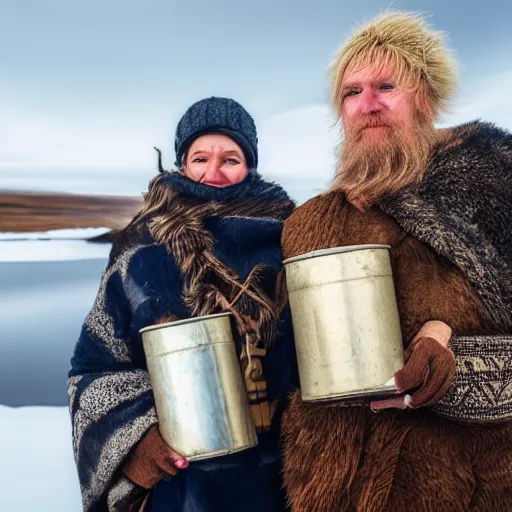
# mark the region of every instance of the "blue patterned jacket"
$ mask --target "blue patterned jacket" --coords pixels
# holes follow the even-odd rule
[[[145,433],[157,420],[139,329],[152,324],[169,314],[179,318],[191,317],[182,297],[183,277],[176,262],[163,245],[156,242],[147,228],[133,240],[115,243],[95,301],[85,321],[71,361],[68,389],[73,428],[73,443],[85,511],[126,510],[139,491],[121,472],[124,462]],[[259,446],[241,453],[193,463],[175,477],[166,478],[157,485],[151,496],[149,510],[190,512],[259,511],[278,512],[286,509],[280,473],[279,434],[280,411],[278,407],[270,433],[259,434]],[[274,218],[271,211],[262,216],[213,216],[204,218],[204,226],[213,237],[215,255],[244,280],[256,264],[267,264],[262,286],[273,287],[282,266],[280,243],[283,217],[292,212],[293,204],[280,186],[265,181],[257,174],[252,174],[241,184],[219,189],[193,182],[177,173],[167,173],[162,183],[189,203],[216,201],[258,202],[281,205],[281,218]],[[267,380],[269,401],[279,400],[283,404],[287,393],[298,384],[289,307],[285,308],[278,323],[276,339],[264,360],[264,370]]]

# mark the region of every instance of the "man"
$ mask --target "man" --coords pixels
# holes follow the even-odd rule
[[[455,87],[454,64],[438,33],[431,30],[419,16],[397,13],[381,16],[353,34],[339,52],[332,66],[332,99],[344,129],[336,173],[331,190],[305,203],[286,221],[282,239],[284,256],[288,258],[317,249],[360,244],[389,244],[406,357],[406,365],[394,376],[401,397],[369,403],[310,404],[301,401],[300,392],[293,394],[283,420],[285,481],[293,511],[310,512],[369,511],[511,511],[512,507],[512,135],[488,123],[475,122],[439,131],[433,124],[448,104]]]

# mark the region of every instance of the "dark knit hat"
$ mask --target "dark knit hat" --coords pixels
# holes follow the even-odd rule
[[[212,97],[195,102],[185,113],[179,122],[176,130],[175,139],[176,166],[181,169],[183,156],[196,138],[202,135],[214,133],[228,136],[238,144],[244,153],[248,167],[254,170],[257,166],[258,158],[257,145],[258,141],[256,128],[253,118],[240,104],[229,98]]]

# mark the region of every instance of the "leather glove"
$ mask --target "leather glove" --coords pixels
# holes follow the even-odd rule
[[[456,370],[456,362],[452,351],[447,347],[451,333],[451,329],[441,322],[428,322],[420,331],[405,352],[405,366],[395,374],[394,379],[399,393],[414,389],[413,393],[400,397],[372,402],[371,406],[374,411],[390,408],[414,408],[434,405],[445,395],[453,383]],[[436,338],[424,334],[428,334],[440,333]],[[443,332],[438,331],[440,324],[442,324]]]
[[[188,467],[189,463],[188,461],[169,447],[162,437],[156,424],[149,429],[123,467],[123,472],[127,478],[137,485],[146,489],[151,489],[166,475],[175,475],[178,469],[184,469]]]
[[[433,338],[422,337],[415,340],[408,348],[406,352],[406,365],[395,374],[395,381],[399,392],[418,388],[412,393],[407,407],[416,407],[429,406],[438,402],[446,393],[453,383],[456,367],[455,357],[450,349],[443,346]]]

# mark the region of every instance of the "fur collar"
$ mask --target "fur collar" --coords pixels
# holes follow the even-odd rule
[[[180,269],[184,280],[182,295],[192,316],[199,316],[225,311],[233,313],[241,337],[254,336],[251,341],[255,346],[260,339],[266,347],[272,342],[278,313],[275,304],[277,297],[269,297],[258,287],[258,282],[265,269],[265,265],[256,265],[245,283],[241,283],[238,275],[216,256],[214,249],[214,238],[205,226],[205,220],[212,217],[241,216],[283,221],[291,212],[293,204],[281,188],[264,182],[258,175],[251,175],[241,184],[219,189],[198,184],[177,173],[164,173],[156,178],[150,187],[146,200],[147,225],[155,241],[166,248]],[[224,198],[223,201],[211,199],[205,195]]]
[[[512,134],[489,123],[476,121],[455,127],[449,130],[443,143],[434,151],[429,168],[418,190],[406,189],[382,199],[379,204],[384,211],[396,219],[402,228],[458,266],[472,284],[485,305],[489,319],[506,332],[512,325],[512,229]]]
[[[179,172],[170,172],[164,171],[153,178],[145,195],[143,206],[126,228],[114,234],[109,261],[109,267],[121,253],[130,247],[142,243],[151,243],[155,241],[155,226],[184,222],[187,218],[193,223],[202,223],[206,217],[251,217],[283,222],[294,210],[295,204],[281,186],[264,180],[258,173],[250,173],[243,182],[229,187],[217,188],[194,182]],[[156,242],[166,237],[161,232]]]
[[[250,173],[245,180],[237,184],[221,188],[213,187],[196,182],[188,178],[178,171],[172,172],[164,172],[161,178],[158,182],[160,186],[170,187],[174,191],[182,196],[194,201],[212,201],[221,202],[247,199],[252,200],[257,199],[262,202],[269,201],[290,201],[290,199],[282,187],[274,183],[266,181],[257,173]]]
[[[205,227],[205,219],[215,217],[248,217],[282,222],[291,214],[295,205],[280,186],[264,181],[257,173],[250,174],[242,183],[220,189],[196,183],[177,172],[162,172],[153,179],[144,198],[144,206],[127,227],[117,237],[110,255],[110,265],[123,252],[133,245],[143,243],[156,243],[165,247],[181,271],[183,278],[183,297],[192,317],[228,311],[234,315],[241,339],[249,334],[253,345],[260,341],[267,347],[274,339],[275,325],[279,312],[276,304],[281,301],[280,290],[275,290],[274,296],[266,296],[258,283],[267,266],[261,264],[254,267],[245,283],[241,283],[238,275],[215,255],[213,234]]]

